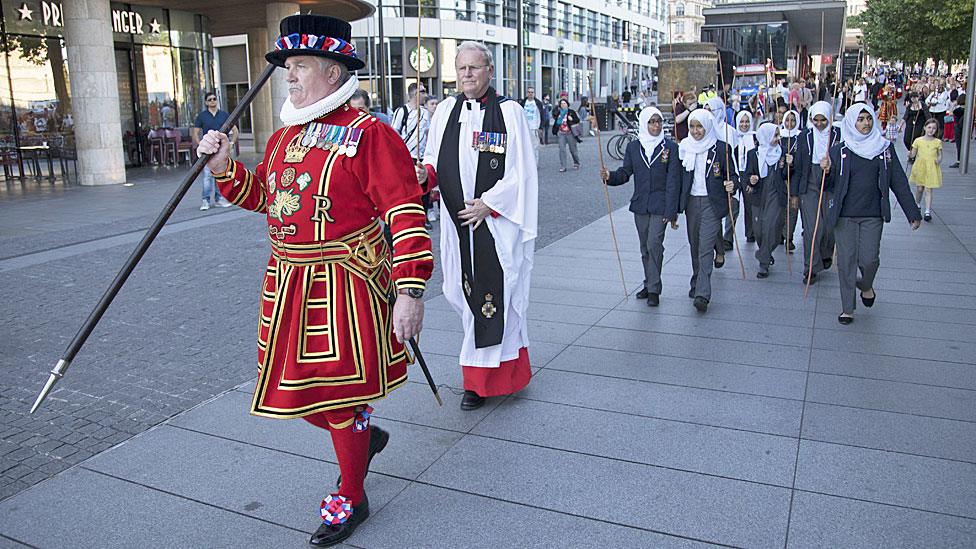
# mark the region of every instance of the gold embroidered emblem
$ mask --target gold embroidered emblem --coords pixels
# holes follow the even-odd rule
[[[666,147],[663,151],[661,156],[661,160],[662,164],[667,164],[669,159],[669,151]]]
[[[296,174],[296,170],[292,167],[288,167],[283,170],[280,181],[282,187],[288,187],[294,182]]]
[[[490,319],[493,317],[497,310],[492,301],[493,297],[490,293],[485,295],[485,299],[486,301],[483,305],[481,309],[482,313],[486,318]]]
[[[268,215],[273,218],[278,219],[281,223],[284,217],[290,216],[299,211],[301,207],[300,200],[300,196],[292,191],[282,189],[276,195],[273,202],[268,208]]]
[[[297,230],[296,225],[292,224],[283,225],[280,229],[273,225],[269,225],[269,235],[273,238],[275,238],[279,240],[283,240],[287,235],[295,235]]]
[[[311,195],[315,203],[314,207],[313,214],[309,219],[313,221],[326,221],[335,223],[329,212],[332,206],[332,202],[329,196],[323,195]]]
[[[300,132],[293,137],[285,149],[284,163],[301,163],[312,148],[301,144],[303,133]]]

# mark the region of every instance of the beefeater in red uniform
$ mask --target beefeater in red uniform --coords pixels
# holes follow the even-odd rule
[[[229,157],[227,136],[211,131],[201,141],[199,152],[215,154],[208,164],[224,197],[235,205],[267,215],[271,253],[263,283],[258,341],[259,375],[250,413],[271,418],[302,418],[330,432],[341,474],[339,489],[325,498],[320,507],[322,523],[309,542],[316,546],[329,546],[345,540],[370,513],[363,483],[370,459],[384,447],[390,435],[369,423],[370,403],[406,383],[408,358],[402,343],[419,333],[423,315],[422,294],[433,267],[430,237],[424,226],[425,213],[421,203],[422,190],[415,177],[409,152],[393,129],[346,103],[359,84],[349,71],[364,67],[350,41],[351,25],[332,17],[296,14],[282,20],[275,50],[266,55],[268,61],[286,69],[289,94],[280,114],[285,126],[271,136],[263,160],[253,172]],[[391,228],[394,250],[392,254],[383,235],[381,220]],[[391,314],[390,295],[395,289],[398,295]]]

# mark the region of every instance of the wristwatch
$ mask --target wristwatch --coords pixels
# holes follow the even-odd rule
[[[417,299],[421,299],[424,294],[424,289],[410,287],[410,288],[405,289],[405,294],[412,298]]]

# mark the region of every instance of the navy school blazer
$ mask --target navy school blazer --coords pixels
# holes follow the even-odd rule
[[[879,157],[881,161],[877,183],[881,192],[881,209],[882,217],[885,222],[891,222],[890,192],[894,193],[901,208],[910,222],[922,219],[921,211],[915,201],[909,185],[908,179],[893,146],[889,146]],[[836,224],[850,185],[851,169],[851,158],[855,154],[842,142],[831,147],[829,153],[831,166],[824,188],[832,194],[827,201],[825,222],[829,228]]]
[[[733,164],[734,150],[723,141],[717,141],[708,153],[706,163],[706,186],[709,199],[718,217],[722,217],[728,213],[728,194],[723,186],[726,179],[726,169],[728,169],[729,179],[739,188],[739,176]],[[682,183],[679,207],[679,212],[684,212],[689,201],[694,180],[694,171],[685,171],[682,165]]]
[[[673,141],[666,138],[653,150],[649,158],[645,153],[639,140],[634,140],[629,143],[626,149],[622,167],[610,172],[610,177],[606,184],[617,187],[627,182],[634,176],[634,192],[630,202],[629,210],[636,214],[648,214],[659,215],[672,220],[676,219],[680,200],[682,166],[678,154],[678,145]]]
[[[791,179],[791,194],[795,196],[806,193],[808,189],[809,178],[812,168],[811,162],[813,147],[813,137],[812,128],[807,128],[800,134],[799,139],[798,156],[797,161],[800,163],[797,168],[799,175],[796,179]],[[841,142],[841,137],[840,128],[831,125],[831,131],[832,135],[830,141],[831,146]]]
[[[759,200],[761,200],[765,185],[771,185],[776,194],[781,207],[786,207],[788,200],[786,191],[785,172],[785,153],[781,155],[780,160],[774,165],[769,167],[765,178],[761,177],[759,170],[758,149],[752,149],[747,154],[747,167],[741,182],[744,189],[747,185],[752,187],[752,194]],[[750,184],[752,175],[759,177],[759,181],[754,185]]]

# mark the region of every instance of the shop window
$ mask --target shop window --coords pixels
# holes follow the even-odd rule
[[[21,146],[48,144],[59,146],[70,140],[73,134],[74,123],[71,111],[70,89],[64,44],[61,38],[8,35],[7,41],[9,72],[3,80],[3,87],[10,83],[11,91],[3,94],[2,105],[9,109],[12,100],[13,112],[5,109],[0,118],[0,139],[6,145],[14,145],[13,132],[15,124]]]
[[[418,9],[418,4],[421,14],[421,16],[425,18],[437,18],[437,4],[436,0],[402,0],[401,4],[403,17],[417,17]]]

